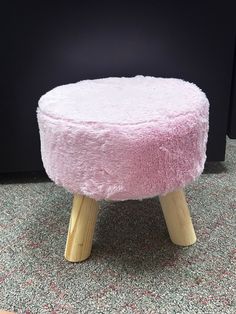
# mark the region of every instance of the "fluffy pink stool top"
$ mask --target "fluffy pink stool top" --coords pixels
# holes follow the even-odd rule
[[[209,103],[204,93],[194,84],[178,79],[137,76],[129,78],[110,78],[81,81],[77,83],[60,86],[52,90],[41,97],[37,111],[41,142],[41,150],[43,163],[48,175],[55,183],[64,187],[71,192],[86,195],[97,200],[104,199],[120,200],[133,199],[141,199],[165,194],[176,189],[181,188],[198,177],[203,170],[206,157],[206,148],[208,129]]]

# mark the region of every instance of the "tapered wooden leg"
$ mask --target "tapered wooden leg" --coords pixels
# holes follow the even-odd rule
[[[98,203],[94,200],[88,197],[79,195],[74,195],[73,205],[71,214],[69,227],[66,246],[65,251],[65,258],[69,261],[74,262],[78,262],[82,261],[86,259],[90,256],[92,245],[93,237],[96,221],[98,210]]]
[[[185,246],[193,245],[196,241],[196,237],[194,229],[192,223],[187,203],[186,202],[185,195],[183,190],[176,190],[178,191],[171,192],[164,196],[159,197],[164,216],[170,237],[173,243],[178,245]]]

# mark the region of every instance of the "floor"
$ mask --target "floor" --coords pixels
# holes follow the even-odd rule
[[[68,313],[72,314],[85,313],[169,313],[236,313],[236,248],[235,244],[236,226],[235,212],[236,208],[236,141],[228,141],[226,161],[221,163],[207,163],[203,174],[198,180],[186,188],[186,194],[198,239],[195,245],[184,248],[175,246],[170,242],[162,214],[158,198],[136,201],[116,202],[112,203],[100,202],[100,210],[95,233],[93,249],[90,259],[82,263],[68,263],[63,257],[71,206],[72,196],[63,189],[46,180],[37,177],[28,179],[2,179],[0,186],[0,254],[0,309],[26,314],[35,313]]]

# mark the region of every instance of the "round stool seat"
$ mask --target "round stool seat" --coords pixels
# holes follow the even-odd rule
[[[81,81],[77,83],[56,87],[41,97],[37,113],[40,133],[42,158],[45,169],[49,177],[57,184],[76,194],[86,195],[96,200],[105,199],[117,200],[138,199],[162,195],[183,187],[198,177],[202,173],[206,157],[206,147],[208,127],[209,103],[204,93],[194,84],[178,79],[137,76],[130,78],[110,78]]]

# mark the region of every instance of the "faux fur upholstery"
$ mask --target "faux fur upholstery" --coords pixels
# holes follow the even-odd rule
[[[81,81],[77,83],[60,86],[42,96],[39,102],[37,113],[40,132],[42,160],[47,173],[55,183],[62,186],[73,193],[84,194],[97,200],[104,199],[118,200],[135,199],[141,199],[165,194],[178,188],[183,187],[198,177],[203,170],[206,157],[206,148],[208,128],[209,103],[204,93],[194,84],[178,79],[137,76],[130,78],[110,78]]]

